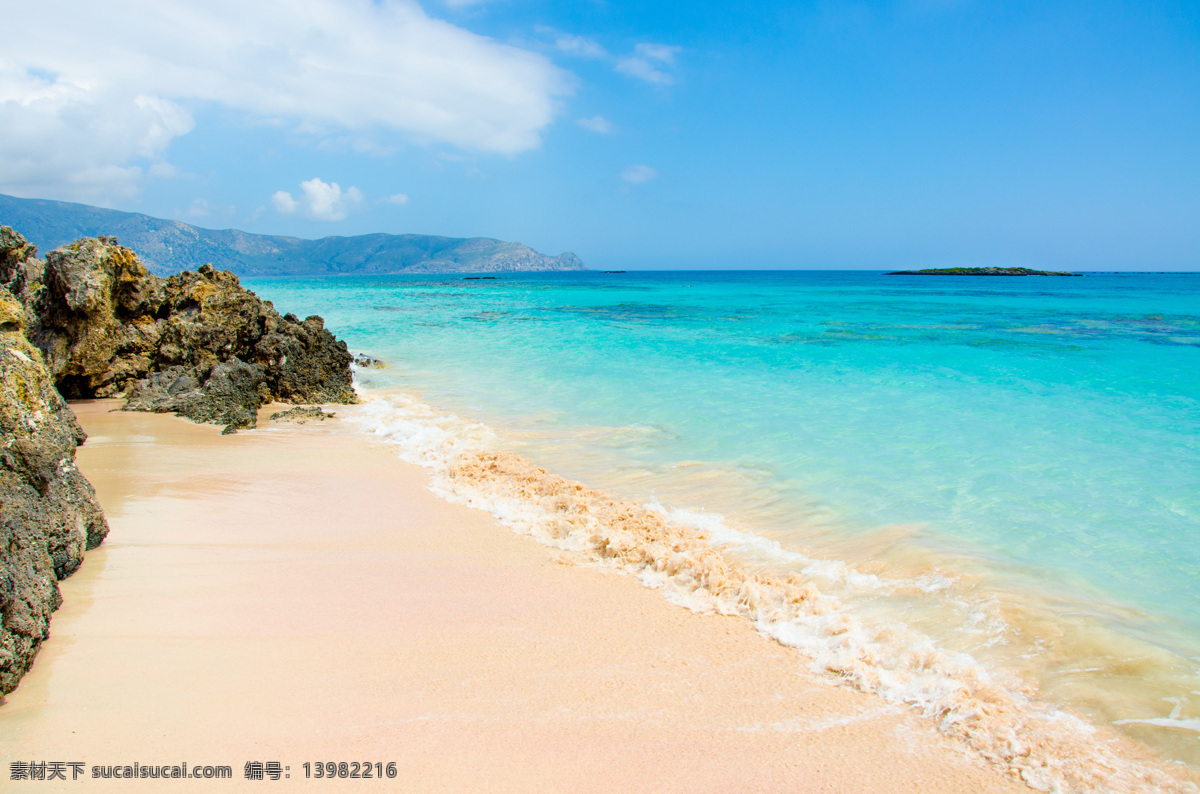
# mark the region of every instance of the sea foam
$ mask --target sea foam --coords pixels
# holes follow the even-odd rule
[[[951,652],[898,620],[863,615],[816,585],[819,580],[835,580],[853,588],[887,590],[888,584],[845,563],[807,558],[768,539],[730,529],[718,516],[620,500],[549,472],[516,455],[492,449],[497,437],[486,426],[438,411],[409,395],[368,396],[359,416],[364,431],[396,447],[401,457],[431,470],[433,491],[446,499],[488,512],[514,531],[597,564],[625,571],[687,609],[739,616],[751,622],[760,633],[802,653],[814,673],[916,710],[934,721],[943,734],[961,740],[982,757],[1040,791],[1198,791],[1151,760],[1139,757],[1126,740],[1038,700],[1033,692],[1016,679],[992,674],[968,654]],[[798,573],[778,574],[760,570],[725,550],[737,546],[744,555],[788,559],[801,563]],[[922,584],[933,589],[943,586],[934,576]]]

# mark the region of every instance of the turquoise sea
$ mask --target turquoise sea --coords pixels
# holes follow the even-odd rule
[[[509,273],[494,279],[414,276],[249,280],[246,286],[300,316],[317,313],[355,351],[381,358],[390,368],[358,370],[359,385],[395,407],[407,442],[430,442],[430,433],[474,433],[555,473],[703,527],[745,564],[772,571],[802,571],[867,621],[896,621],[1052,704],[1123,730],[1171,758],[1200,763],[1200,274],[1089,274],[1081,278],[909,277],[872,272],[741,272]],[[422,424],[404,394],[456,419]]]

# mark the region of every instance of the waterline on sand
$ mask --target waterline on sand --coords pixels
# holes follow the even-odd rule
[[[1101,729],[1038,699],[1032,688],[1018,677],[988,669],[969,654],[950,650],[897,617],[860,611],[842,594],[855,591],[885,592],[904,586],[931,593],[949,588],[945,578],[931,575],[901,584],[837,561],[817,559],[782,547],[777,542],[730,528],[717,516],[615,498],[549,472],[516,455],[495,449],[497,435],[484,425],[441,412],[406,394],[371,394],[357,415],[364,431],[396,447],[401,457],[430,469],[433,491],[449,500],[489,512],[509,528],[592,564],[625,571],[687,609],[744,617],[763,634],[803,653],[813,671],[891,702],[912,707],[933,720],[944,734],[960,739],[982,757],[1016,775],[1033,788],[1044,791],[1125,790],[1187,791],[1193,789],[1136,752],[1114,732]],[[789,566],[775,565],[754,564],[754,557]]]

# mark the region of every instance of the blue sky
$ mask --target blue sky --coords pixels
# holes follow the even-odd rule
[[[1200,270],[1200,3],[901,0],[893,2],[615,2],[320,0],[185,3],[180,0],[46,1],[5,12],[20,41],[0,56],[0,192],[99,204],[212,227],[312,237],[382,231],[513,238],[551,254],[572,249],[594,268],[888,268],[904,266],[1011,265],[1074,269]]]

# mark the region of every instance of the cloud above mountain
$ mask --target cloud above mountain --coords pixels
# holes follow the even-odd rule
[[[279,213],[286,214],[298,213],[313,220],[335,221],[344,219],[352,210],[363,202],[364,196],[354,185],[343,191],[337,182],[327,183],[319,178],[315,177],[301,183],[299,195],[294,198],[289,192],[281,190],[274,193],[271,199],[272,204]]]
[[[470,151],[513,155],[536,147],[571,85],[570,76],[545,56],[486,38],[429,16],[412,0],[310,0],[301,4],[272,0],[250,3],[216,0],[200,4],[174,0],[129,0],[119,6],[75,0],[43,0],[6,9],[6,28],[20,34],[8,37],[0,71],[0,190],[84,198],[133,194],[150,174],[171,176],[166,156],[171,141],[192,131],[202,110],[214,106],[230,109],[249,121],[282,125],[312,133],[394,135],[407,143],[447,145]]]

